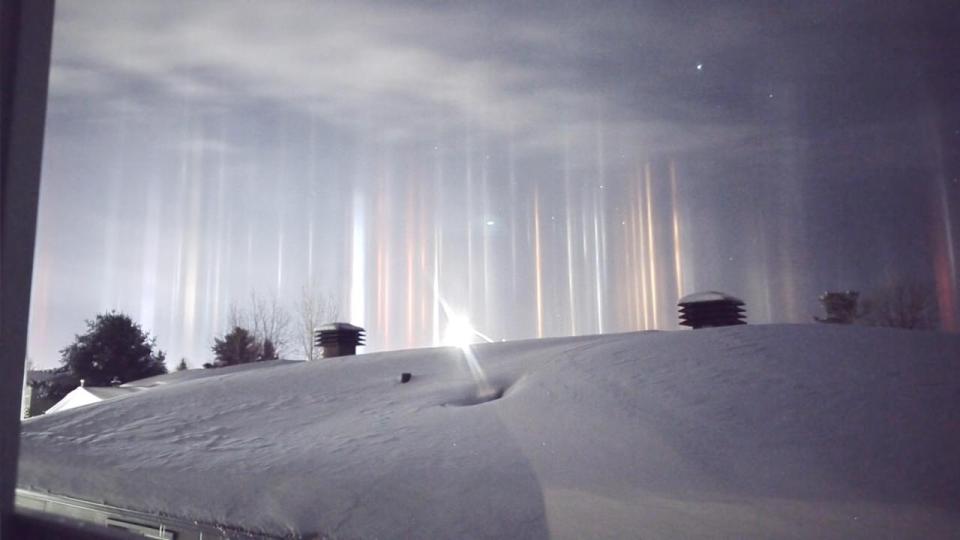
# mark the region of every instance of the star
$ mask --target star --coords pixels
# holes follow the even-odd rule
[[[702,71],[703,69],[703,65],[702,63],[698,63],[696,64],[696,68],[698,71]]]

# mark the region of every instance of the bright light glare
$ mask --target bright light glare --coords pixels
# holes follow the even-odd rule
[[[447,325],[445,329],[443,341],[444,345],[462,348],[466,348],[475,341],[477,334],[476,330],[472,326],[467,318],[461,315],[455,315],[451,314]]]

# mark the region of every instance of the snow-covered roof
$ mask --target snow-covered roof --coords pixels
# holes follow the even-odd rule
[[[743,304],[743,301],[736,297],[717,291],[704,291],[702,292],[692,293],[681,298],[678,302],[679,305],[708,302],[712,302],[725,301]]]
[[[136,389],[117,386],[115,387],[81,387],[86,391],[102,400],[129,394],[137,391]]]
[[[79,386],[47,410],[46,414],[55,413],[81,406],[96,403],[108,399],[165,385],[178,383],[215,376],[220,376],[249,371],[265,369],[277,366],[301,362],[293,360],[270,360],[272,361],[255,362],[230,366],[222,368],[182,370],[160,375],[153,376],[117,386],[102,387],[92,386]]]
[[[332,359],[210,377],[138,393],[97,406],[24,421],[18,487],[211,524],[224,524],[282,537],[393,538],[689,538],[693,537],[948,538],[960,527],[960,436],[955,417],[960,407],[960,335],[813,324],[786,326],[741,326],[689,332],[638,333],[484,344],[472,347],[476,370],[458,347],[412,350]],[[410,383],[398,382],[401,371],[414,374]]]
[[[133,387],[142,389],[147,388],[216,376],[253,370],[267,369],[278,366],[302,362],[297,360],[289,360],[279,359],[259,362],[253,362],[217,368],[199,369],[190,369],[162,374],[133,381],[120,385],[121,388]]]
[[[93,387],[79,386],[68,393],[59,401],[48,409],[44,414],[50,414],[57,413],[82,406],[100,402],[104,400],[135,392],[137,390],[114,387]]]

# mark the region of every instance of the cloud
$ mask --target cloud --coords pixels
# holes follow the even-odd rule
[[[538,17],[510,16],[509,10],[456,6],[432,9],[400,4],[276,2],[263,3],[171,2],[153,4],[101,1],[63,4],[58,14],[53,70],[55,95],[82,95],[100,98],[113,94],[149,96],[215,106],[241,106],[252,101],[298,109],[333,125],[352,127],[362,124],[371,130],[401,136],[435,131],[438,126],[463,125],[500,134],[510,133],[529,148],[556,148],[565,140],[592,141],[599,121],[612,133],[636,139],[638,148],[676,150],[710,144],[719,129],[741,127],[696,116],[703,104],[663,90],[663,81],[676,85],[680,61],[693,65],[693,42],[677,51],[662,48],[670,32],[694,32],[696,27],[665,26],[656,15],[627,18],[621,9],[563,11]],[[647,72],[632,72],[632,66],[605,65],[612,49],[635,48]]]

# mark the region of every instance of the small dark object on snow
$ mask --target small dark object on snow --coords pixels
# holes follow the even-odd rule
[[[401,383],[405,383],[409,382],[412,378],[412,374],[408,372],[403,372],[400,377],[400,381]]]
[[[679,301],[680,311],[680,325],[689,326],[695,329],[701,328],[740,325],[746,324],[744,302],[738,298],[714,291],[707,291],[686,296]]]
[[[356,347],[364,345],[364,329],[344,322],[336,322],[324,325],[315,331],[315,344],[323,348],[323,358],[329,358],[356,354]]]

